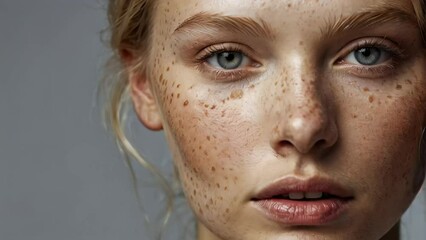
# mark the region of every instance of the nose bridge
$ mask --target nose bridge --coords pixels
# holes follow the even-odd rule
[[[304,117],[304,121],[307,121],[313,118],[307,118],[308,116],[317,117],[324,114],[324,106],[321,94],[321,79],[315,66],[307,57],[303,57],[302,54],[293,53],[285,62],[283,67],[285,77],[281,77],[280,81],[284,81],[282,85],[286,86],[282,96],[287,111],[283,114],[294,117]]]
[[[288,89],[287,88],[288,94],[284,98],[287,102],[291,103],[288,109],[288,118],[302,118],[304,122],[311,121],[322,116],[325,112],[324,105],[322,102],[322,96],[321,96],[319,79],[311,73],[305,72],[301,72],[296,74],[292,74],[287,85]]]
[[[276,148],[289,147],[290,145],[302,153],[307,153],[316,145],[320,143],[334,144],[337,137],[335,126],[330,123],[330,118],[321,87],[321,77],[314,65],[309,63],[309,59],[304,58],[300,55],[294,53],[287,59],[283,65],[284,73],[280,80],[284,87],[283,91],[275,91],[275,94],[280,94],[280,103],[275,105],[280,109],[277,109],[278,117],[274,129],[275,135],[273,139],[273,143]]]

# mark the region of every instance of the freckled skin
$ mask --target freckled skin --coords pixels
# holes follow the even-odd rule
[[[230,98],[233,99],[239,99],[243,97],[243,91],[239,89],[240,90],[235,90],[231,92]]]
[[[350,1],[314,1],[302,4],[296,1],[214,1],[178,0],[166,2],[161,0],[154,18],[152,55],[147,68],[160,111],[167,140],[186,195],[199,223],[199,240],[320,239],[380,239],[398,220],[415,196],[424,177],[424,161],[418,158],[421,129],[425,126],[426,64],[424,54],[412,58],[412,64],[395,74],[379,80],[355,77],[344,70],[325,70],[319,67],[319,27],[325,15],[350,14],[377,2],[372,0]],[[218,81],[187,63],[182,55],[182,43],[175,43],[171,35],[177,26],[192,15],[204,11],[213,11],[231,15],[256,16],[266,19],[276,33],[276,38],[268,43],[270,54],[260,60],[264,70],[249,80],[244,79],[227,83]],[[296,228],[281,226],[265,218],[251,206],[250,201],[254,194],[275,180],[289,175],[304,176],[326,176],[351,189],[355,199],[345,219],[328,227]],[[413,38],[413,46],[421,47],[420,38]]]

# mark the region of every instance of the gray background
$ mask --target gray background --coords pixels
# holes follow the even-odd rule
[[[137,205],[129,172],[114,144],[114,139],[102,129],[99,108],[96,104],[96,87],[102,76],[103,64],[109,55],[107,50],[100,42],[100,32],[106,25],[104,1],[64,0],[0,0],[0,199],[0,240],[12,240],[35,239],[46,240],[89,239],[93,240],[134,239],[149,239],[143,225],[143,216]],[[162,134],[145,131],[132,116],[131,121],[132,135],[148,159],[155,160],[158,165],[169,165],[169,158]],[[424,240],[426,235],[426,211],[423,205],[426,201],[425,197],[417,199],[414,205],[404,217],[404,233],[411,235],[405,239]],[[139,176],[146,174],[137,166]],[[149,204],[151,211],[158,211]]]

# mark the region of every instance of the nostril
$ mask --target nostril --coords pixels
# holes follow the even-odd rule
[[[290,152],[288,151],[293,151],[290,149],[297,149],[298,152],[303,153],[307,153],[314,150],[315,149],[323,149],[327,148],[328,143],[326,139],[320,139],[310,144],[306,144],[306,148],[303,148],[303,146],[298,146],[294,145],[291,141],[287,140],[283,140],[278,142],[276,146],[277,147],[277,151],[280,155],[287,156]]]
[[[275,151],[280,155],[284,157],[286,157],[290,155],[294,148],[294,146],[291,142],[287,140],[282,140],[284,141],[278,141],[280,142],[276,143]]]
[[[283,148],[290,147],[293,145],[290,141],[284,140],[285,141],[280,141],[278,144],[280,148],[285,147]]]
[[[325,139],[321,139],[319,140],[315,143],[314,147],[319,148],[321,148],[327,145],[327,141]]]

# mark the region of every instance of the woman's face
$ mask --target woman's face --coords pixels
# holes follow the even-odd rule
[[[419,141],[425,122],[426,62],[420,33],[410,1],[377,0],[279,1],[258,0],[208,1],[186,0],[160,1],[155,11],[150,51],[147,68],[148,90],[139,91],[143,84],[134,84],[133,98],[136,106],[145,106],[143,94],[152,93],[157,105],[147,113],[140,113],[142,121],[150,127],[157,121],[164,128],[186,196],[200,223],[200,235],[206,239],[379,239],[395,224],[416,195],[424,178],[424,164],[419,158]]]

